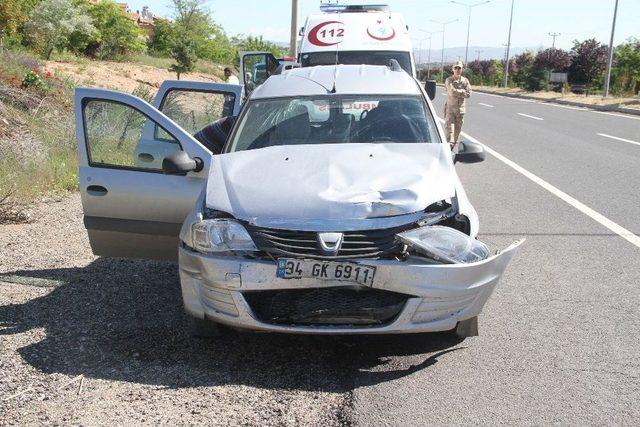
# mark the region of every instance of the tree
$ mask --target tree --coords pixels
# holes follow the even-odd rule
[[[571,63],[571,57],[569,53],[561,49],[553,48],[550,48],[539,51],[535,57],[533,67],[540,70],[551,71],[563,71],[567,69]]]
[[[30,38],[46,59],[48,60],[54,49],[62,50],[68,47],[70,38],[74,34],[81,34],[90,35],[95,29],[91,23],[91,19],[78,7],[73,5],[71,0],[45,0],[35,7],[31,13],[28,25]]]
[[[627,42],[616,47],[614,52],[616,65],[615,70],[617,79],[620,80],[620,84],[624,89],[633,93],[637,93],[640,80],[640,39],[634,38],[630,38]]]
[[[142,30],[130,19],[123,12],[117,4],[110,1],[101,1],[89,6],[88,11],[97,30],[95,36],[89,44],[87,53],[106,59],[117,59],[131,53],[142,52],[145,48],[145,39]]]
[[[540,68],[531,67],[529,72],[524,75],[522,83],[523,88],[528,91],[539,91],[547,88],[547,73],[544,69]]]
[[[171,50],[171,57],[177,62],[169,67],[169,71],[176,72],[178,81],[182,73],[193,71],[198,58],[195,53],[195,43],[187,37],[180,37],[176,41]]]
[[[271,52],[274,56],[279,57],[284,56],[287,51],[286,49],[279,46],[274,43],[268,41],[264,41],[262,36],[250,36],[244,37],[238,36],[240,37],[235,37],[230,41],[242,51],[264,51]],[[238,59],[239,62],[239,56]]]
[[[175,34],[175,29],[173,24],[168,20],[160,18],[156,18],[152,36],[148,43],[149,52],[156,56],[169,56],[171,51]]]
[[[20,23],[26,20],[26,18],[17,0],[3,0],[0,4],[0,38],[5,35],[9,35],[14,33]]]
[[[225,33],[222,27],[214,22],[212,18],[212,13],[204,7],[206,0],[172,0],[172,6],[174,13],[174,24],[177,31],[193,40],[195,52],[198,58],[208,59],[215,62],[222,63],[232,63],[237,56],[237,48],[231,42]]]
[[[574,45],[571,51],[571,64],[569,70],[569,74],[571,81],[585,83],[587,90],[587,95],[593,80],[601,76],[605,68],[608,56],[608,48],[593,38],[580,42],[575,39]]]

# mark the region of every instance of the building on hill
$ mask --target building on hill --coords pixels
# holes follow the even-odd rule
[[[148,6],[143,6],[142,11],[137,10],[134,12],[130,11],[129,5],[125,2],[116,2],[117,5],[127,17],[133,21],[144,31],[147,38],[151,38],[153,35],[153,31],[155,24],[156,17],[155,16]],[[110,1],[108,0],[87,0],[91,3],[95,4],[101,1]]]

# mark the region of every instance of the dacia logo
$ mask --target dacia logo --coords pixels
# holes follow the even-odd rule
[[[322,254],[328,256],[336,256],[340,250],[343,240],[343,233],[331,232],[322,232],[317,234],[317,239],[318,247]]]

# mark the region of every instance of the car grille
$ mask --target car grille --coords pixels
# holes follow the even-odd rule
[[[267,323],[275,324],[304,325],[339,325],[380,326],[391,322],[402,310],[409,296],[404,294],[367,288],[328,287],[324,288],[245,292],[243,295],[258,320]]]
[[[343,232],[343,241],[341,247],[336,255],[326,255],[318,247],[316,232],[308,231],[287,230],[258,227],[246,224],[246,227],[258,249],[277,257],[282,256],[301,257],[317,259],[331,259],[390,258],[401,251],[402,244],[394,239],[397,233],[413,228],[415,224],[407,224],[402,226],[384,229],[348,231]]]

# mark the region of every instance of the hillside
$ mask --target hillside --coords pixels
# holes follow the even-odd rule
[[[133,93],[150,100],[164,80],[177,78],[175,73],[167,71],[171,60],[145,57],[137,58],[138,62],[115,62],[78,59],[71,61],[40,61],[30,56],[5,51],[0,56],[0,222],[21,222],[30,220],[29,206],[34,201],[77,189],[77,170],[75,128],[73,109],[73,91],[75,87],[101,87]],[[200,61],[196,72],[183,74],[182,80],[221,82],[222,66]],[[42,83],[28,88],[23,87],[23,77],[35,71]]]
[[[93,61],[71,62],[46,61],[45,67],[56,75],[71,77],[76,86],[103,87],[128,92],[132,92],[141,84],[149,86],[154,93],[163,81],[176,78],[176,74],[167,70],[170,60],[153,59],[159,65],[167,65],[162,67],[129,62]],[[208,66],[210,72],[197,71],[183,74],[182,80],[190,80],[220,82],[223,68],[224,67],[212,64]]]

